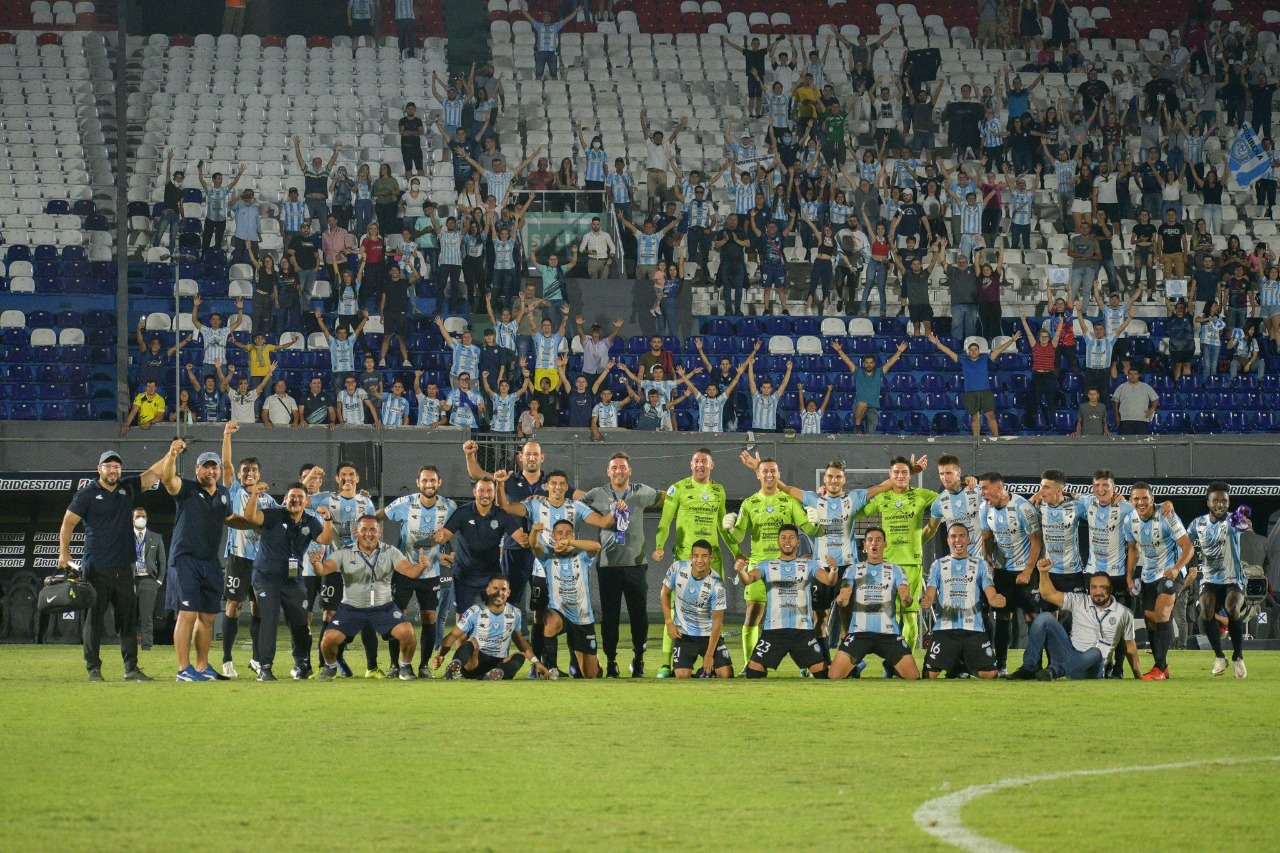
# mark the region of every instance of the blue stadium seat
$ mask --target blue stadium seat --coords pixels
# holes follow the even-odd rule
[[[780,413],[781,417],[785,421],[786,428],[799,432],[801,428],[799,413],[794,411]]]
[[[959,428],[958,420],[955,414],[951,412],[940,412],[933,417],[933,433],[940,435],[946,435],[958,432]]]
[[[1062,376],[1060,386],[1063,391],[1074,392],[1078,392],[1082,389],[1082,384],[1080,376],[1074,373],[1068,373]]]
[[[755,317],[742,317],[736,319],[735,326],[737,335],[751,339],[759,339],[764,332],[764,328],[761,318]]]
[[[86,402],[72,404],[71,411],[71,420],[78,421],[88,421],[93,419],[93,412],[91,404]]]
[[[71,209],[71,213],[78,216],[87,216],[96,212],[96,205],[92,200],[86,199],[80,199],[73,203]],[[129,215],[133,215],[131,212]]]
[[[1247,413],[1233,409],[1222,413],[1221,423],[1226,432],[1233,433],[1244,433],[1249,431],[1250,427],[1249,419]]]
[[[927,392],[936,391],[946,391],[947,387],[946,383],[942,377],[935,373],[926,373],[920,378],[919,389]]]
[[[14,402],[9,405],[9,410],[8,414],[10,420],[29,421],[39,420],[39,413],[35,405],[24,402]]]
[[[127,215],[131,217],[136,216],[150,217],[152,214],[151,210],[147,203],[142,201],[135,201],[129,203],[127,207]]]
[[[1030,390],[1030,377],[1025,374],[1018,373],[1011,375],[1004,379],[1003,384],[1006,390],[1013,392],[1026,392]]]
[[[764,334],[771,335],[793,335],[791,319],[787,317],[776,316],[771,316],[763,318],[762,326]]]
[[[45,213],[53,215],[64,215],[70,213],[70,205],[68,201],[64,200],[51,200],[46,203],[45,209]]]
[[[1261,411],[1251,415],[1251,426],[1253,430],[1260,432],[1275,432],[1280,430],[1280,420],[1274,411]]]
[[[197,188],[189,187],[182,190],[183,203],[195,203],[199,204],[204,202],[202,191]]]
[[[870,355],[875,355],[877,351],[875,339],[869,336],[859,336],[846,339],[845,348],[846,354],[861,356]]]
[[[840,432],[842,424],[841,418],[839,414],[828,409],[822,416],[821,423],[821,429],[823,433],[836,433]]]
[[[634,355],[641,355],[649,349],[649,339],[647,336],[637,335],[630,338],[627,345],[627,352]]]
[[[110,231],[110,225],[106,216],[102,214],[96,213],[85,217],[84,229],[88,231]]]
[[[1066,435],[1072,433],[1076,428],[1076,424],[1077,418],[1075,412],[1060,410],[1054,411],[1054,431],[1061,435]]]
[[[879,413],[879,420],[877,432],[881,434],[901,434],[902,431],[897,414],[885,413],[883,409]],[[852,414],[849,419],[849,423],[852,424],[853,420]]]
[[[701,331],[703,335],[718,337],[727,337],[734,335],[734,328],[731,321],[722,317],[712,317],[703,321]]]
[[[997,422],[1002,435],[1017,435],[1021,430],[1021,425],[1017,416],[1011,412],[1001,412],[997,414]]]
[[[914,435],[926,435],[931,431],[932,427],[931,422],[925,414],[919,411],[910,411],[904,415],[902,423],[902,431]]]
[[[950,396],[944,392],[927,392],[924,398],[924,408],[929,411],[939,412],[950,411],[952,408]]]
[[[58,421],[71,420],[71,409],[69,404],[58,402],[43,405],[41,412],[41,420]]]
[[[885,384],[888,390],[895,392],[910,392],[915,390],[916,384],[914,376],[908,373],[901,373],[891,372],[886,378]]]
[[[1208,434],[1223,432],[1222,426],[1217,416],[1214,412],[1202,411],[1195,415],[1192,425],[1194,432],[1198,434]]]
[[[798,336],[805,335],[819,336],[821,333],[821,318],[817,317],[791,317],[790,322],[793,334]]]

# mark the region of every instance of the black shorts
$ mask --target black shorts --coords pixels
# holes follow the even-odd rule
[[[832,607],[835,599],[839,592],[839,585],[827,585],[815,580],[811,584],[811,598],[812,606],[815,612],[828,612]],[[846,567],[838,567],[839,576],[843,578]]]
[[[386,639],[394,628],[403,623],[408,625],[408,621],[401,609],[392,602],[379,606],[368,608],[356,608],[344,602],[340,604],[328,627],[343,634],[349,639],[355,637],[365,627],[372,627],[378,635]]]
[[[997,610],[998,613],[1012,615],[1016,610],[1020,610],[1029,615],[1033,615],[1038,612],[1038,607],[1031,591],[1037,587],[1036,571],[1033,570],[1029,584],[1018,584],[1016,579],[1019,572],[1001,569],[995,569],[993,578],[996,591],[1006,599],[1006,606]]]
[[[747,90],[749,98],[761,98],[763,95],[763,88],[761,82],[753,75],[747,74]]]
[[[487,674],[495,669],[503,671],[503,680],[513,680],[524,664],[526,659],[522,654],[515,654],[508,660],[478,652],[478,665],[472,670],[462,669],[462,675],[464,679],[480,680]]]
[[[1185,583],[1185,578],[1168,579],[1162,577],[1148,584],[1144,581],[1140,594],[1141,603],[1144,611],[1155,611],[1157,596],[1162,595],[1168,595],[1177,596],[1181,591]]]
[[[392,575],[391,585],[393,598],[396,605],[402,609],[406,608],[409,602],[416,598],[420,610],[424,613],[429,611],[434,612],[439,609],[439,593],[441,586],[440,577],[422,578],[409,578],[397,572]]]
[[[909,318],[911,322],[919,322],[932,321],[934,318],[934,313],[931,305],[924,303],[920,304],[912,303],[908,305]]]
[[[1112,596],[1120,603],[1131,610],[1133,609],[1132,600],[1125,575],[1109,575]]]
[[[674,641],[672,647],[672,669],[677,670],[685,669],[690,671],[706,653],[708,637],[683,636]],[[725,643],[720,639],[712,654],[714,668],[732,667],[732,661]]]
[[[1069,592],[1082,593],[1087,593],[1087,584],[1084,573],[1050,573],[1051,583],[1055,590],[1064,594]],[[1042,600],[1040,606],[1043,611],[1054,613],[1058,612],[1058,607]]]
[[[530,593],[529,602],[529,610],[542,611],[546,610],[549,599],[549,591],[546,577],[540,576],[532,576],[529,581],[529,589]]]
[[[959,662],[963,662],[970,673],[992,671],[997,668],[995,653],[991,642],[986,633],[982,631],[952,630],[935,630],[932,634],[925,660],[925,670],[935,672],[952,671]]]
[[[223,568],[217,560],[202,560],[188,554],[174,558],[169,567],[166,577],[166,608],[170,610],[203,613],[217,613],[221,608],[220,588],[223,574]]]
[[[1178,350],[1171,350],[1170,355],[1174,364],[1190,364],[1194,356],[1194,349]]]
[[[388,313],[383,316],[384,336],[393,335],[404,337],[407,332],[407,317],[402,313]]]
[[[787,655],[803,670],[826,661],[815,631],[811,629],[774,629],[762,631],[759,640],[751,653],[751,660],[761,664],[767,669],[776,669]]]
[[[994,392],[990,390],[985,391],[965,392],[963,397],[965,409],[968,415],[995,413],[995,401]]]
[[[839,651],[849,656],[855,663],[862,660],[869,654],[879,655],[889,666],[894,666],[904,657],[910,655],[910,650],[904,638],[898,635],[866,632],[857,632],[846,635],[839,645]]]
[[[560,617],[570,651],[593,656],[597,654],[597,643],[594,622],[582,625],[570,622],[561,612],[555,610]]]
[[[253,566],[253,560],[237,556],[231,555],[225,558],[224,569],[223,598],[229,601],[242,602],[252,597],[251,578]]]
[[[1213,609],[1214,613],[1226,607],[1227,599],[1228,595],[1233,591],[1239,593],[1242,597],[1245,593],[1238,584],[1227,584],[1205,583],[1201,589],[1201,596],[1207,593],[1215,596],[1215,603]]]
[[[1111,365],[1114,365],[1123,361],[1129,360],[1129,345],[1127,339],[1123,338],[1117,338],[1113,345]]]
[[[319,590],[320,607],[324,611],[333,611],[337,610],[342,601],[344,586],[341,574],[337,571],[318,578],[320,583]]]
[[[351,36],[356,37],[367,36],[372,37],[373,33],[371,19],[353,19],[351,25]]]

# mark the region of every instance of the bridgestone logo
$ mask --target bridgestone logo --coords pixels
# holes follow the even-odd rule
[[[69,479],[0,479],[0,490],[13,491],[67,491],[72,488],[73,480]]]
[[[57,568],[57,558],[53,559],[38,559],[34,560],[33,567],[36,568]]]
[[[21,533],[0,533],[0,542],[15,542],[20,543],[25,542],[25,534]]]
[[[20,556],[24,554],[25,548],[22,546],[4,546],[0,548],[0,555],[11,556]]]
[[[1152,489],[1155,497],[1204,497],[1206,493],[1207,484],[1153,484]],[[1245,484],[1247,485],[1232,485],[1231,497],[1280,497],[1280,485]],[[1007,483],[1006,487],[1012,493],[1022,495],[1033,495],[1040,491],[1039,483],[1029,484]],[[1091,487],[1086,485],[1067,484],[1064,491],[1072,495],[1091,495]],[[1116,493],[1128,496],[1131,492],[1131,486],[1116,485]]]
[[[19,569],[27,567],[25,560],[19,559],[0,559],[0,568],[15,568]]]
[[[59,534],[54,532],[37,532],[34,537],[34,542],[57,542]],[[72,534],[71,539],[72,542],[82,542],[84,537],[83,532],[77,532]]]

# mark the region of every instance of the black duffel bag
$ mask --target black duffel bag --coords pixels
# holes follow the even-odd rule
[[[44,587],[39,593],[37,607],[40,613],[76,611],[90,610],[96,602],[96,592],[90,584],[83,581],[81,573],[75,570],[64,573],[56,574],[46,578]]]

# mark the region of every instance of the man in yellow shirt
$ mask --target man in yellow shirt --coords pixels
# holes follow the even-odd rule
[[[268,376],[275,352],[282,347],[290,348],[300,339],[300,335],[294,333],[287,339],[281,341],[281,346],[267,343],[266,335],[261,332],[254,332],[253,344],[245,345],[231,338],[231,343],[249,353],[249,375],[251,379],[261,380]],[[251,381],[251,385],[257,384]]]
[[[796,85],[793,91],[793,96],[796,108],[797,125],[803,135],[806,124],[811,130],[818,117],[821,94],[814,81],[812,74],[806,73],[802,79]]]
[[[152,381],[147,381],[144,392],[137,395],[134,399],[130,410],[120,430],[121,435],[126,435],[136,419],[137,425],[143,429],[150,429],[154,422],[163,422],[166,405],[165,401],[157,392],[156,382]]]

